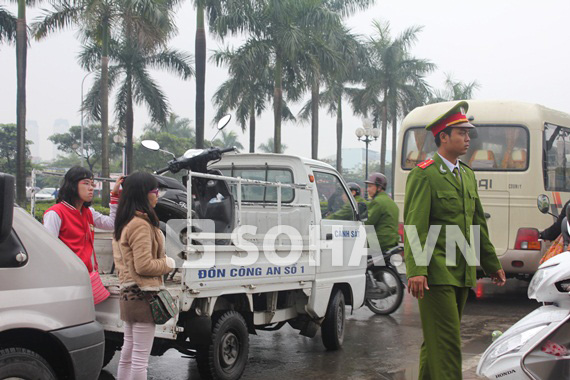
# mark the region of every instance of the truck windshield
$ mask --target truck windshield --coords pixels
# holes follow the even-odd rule
[[[293,175],[291,171],[287,169],[271,168],[264,167],[256,168],[235,168],[224,168],[220,169],[224,175],[246,179],[257,180],[271,182],[278,182],[286,184],[293,184]],[[247,202],[268,202],[273,203],[277,202],[277,187],[272,187],[249,185],[242,185],[242,201]],[[289,203],[293,201],[294,197],[294,190],[289,188],[282,188],[282,203]],[[232,184],[232,191],[235,199],[237,200],[236,184]]]
[[[529,143],[528,130],[521,126],[491,125],[483,125],[470,132],[470,146],[466,154],[459,158],[476,171],[525,171],[528,167],[529,157]],[[433,136],[422,127],[412,127],[405,132],[402,159],[402,169],[411,169],[421,162],[433,156],[437,150]]]
[[[544,130],[543,151],[544,149],[544,176],[545,190],[550,191],[570,191],[570,129],[546,123]]]

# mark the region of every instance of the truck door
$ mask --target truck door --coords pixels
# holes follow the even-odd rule
[[[315,181],[319,198],[320,211],[322,216],[320,225],[321,245],[320,265],[317,269],[317,273],[322,274],[330,273],[332,278],[343,272],[364,273],[362,260],[355,260],[360,265],[352,267],[348,265],[352,254],[357,255],[363,252],[363,247],[354,247],[361,233],[360,228],[361,222],[357,221],[356,203],[336,173],[319,169],[314,171]],[[340,253],[337,251],[342,247],[342,262],[339,262]]]

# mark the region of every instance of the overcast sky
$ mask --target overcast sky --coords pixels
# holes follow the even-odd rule
[[[350,18],[347,22],[354,32],[364,35],[372,33],[372,20],[390,21],[394,36],[411,25],[425,26],[412,52],[416,57],[429,59],[439,67],[427,79],[434,88],[442,87],[446,73],[451,73],[455,79],[467,82],[477,80],[481,86],[475,97],[479,99],[507,99],[538,103],[570,113],[570,97],[566,94],[570,88],[569,51],[570,29],[568,25],[570,2],[566,0],[543,0],[539,2],[528,2],[509,0],[460,1],[456,0],[400,0],[396,1],[378,1],[375,6]],[[81,82],[85,74],[77,63],[77,55],[80,49],[73,30],[53,34],[42,42],[32,41],[28,54],[27,97],[27,119],[37,121],[40,127],[40,139],[45,141],[52,131],[55,119],[67,119],[71,125],[80,125]],[[0,49],[0,123],[13,123],[16,119],[16,66],[14,46],[2,45]],[[195,88],[194,80],[184,82],[167,73],[155,72],[154,76],[168,97],[173,111],[180,116],[194,120]],[[195,13],[190,1],[186,1],[177,13],[178,36],[172,40],[171,47],[194,53]],[[283,142],[288,146],[287,153],[310,157],[310,125],[286,123],[283,127]],[[335,153],[335,120],[322,110],[320,114],[320,134],[319,157],[325,157]],[[206,83],[206,122],[210,122],[215,113],[210,99],[217,88],[226,78],[226,70],[208,63]],[[345,107],[343,147],[365,147],[355,136],[353,131],[361,125],[361,120],[350,113],[348,103]],[[271,108],[258,121],[257,145],[273,135],[273,124]],[[145,107],[138,107],[135,113],[135,135],[139,134],[149,120]],[[248,133],[242,134],[238,125],[232,122],[228,128],[237,132],[244,147],[248,148]],[[207,35],[207,49],[212,50],[222,46],[221,42]],[[45,143],[41,150],[42,157],[50,158],[52,151]],[[36,9],[29,9],[28,22],[32,21],[41,13]],[[16,14],[16,6],[0,0],[6,7]],[[211,138],[215,130],[207,128],[206,138]],[[293,105],[293,111],[298,113],[302,104]],[[92,82],[87,78],[85,92]],[[370,147],[379,150],[379,142]]]

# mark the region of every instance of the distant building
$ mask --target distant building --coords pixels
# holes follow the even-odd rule
[[[348,170],[352,171],[356,170],[360,168],[365,164],[366,154],[366,148],[343,148],[342,151],[342,166],[344,170]],[[380,153],[377,151],[369,149],[368,152],[368,159],[369,165],[374,162],[380,162]],[[391,150],[387,150],[386,155],[386,163],[391,162]],[[332,161],[336,161],[336,154],[324,158]]]
[[[49,136],[53,134],[59,134],[66,133],[68,132],[70,127],[69,123],[67,119],[56,119],[53,125],[52,132]],[[62,153],[57,149],[56,145],[49,142],[53,146],[52,151],[52,158],[56,158],[58,154]]]
[[[39,126],[37,121],[31,120],[26,120],[26,140],[32,141],[29,147],[31,156],[32,156],[32,161],[39,160],[40,154],[40,141]]]

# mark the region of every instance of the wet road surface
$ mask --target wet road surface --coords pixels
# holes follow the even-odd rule
[[[248,364],[242,378],[258,380],[270,379],[274,380],[295,378],[314,379],[381,379],[400,380],[417,379],[419,350],[422,340],[419,314],[416,300],[407,294],[400,308],[390,316],[377,316],[365,307],[355,310],[353,314],[347,308],[347,323],[343,349],[330,353],[324,349],[319,334],[312,339],[301,336],[287,325],[277,332],[260,332],[256,335],[250,335],[250,348]],[[508,279],[506,287],[499,288],[491,284],[489,280],[480,280],[470,297],[466,306],[462,322],[463,360],[464,380],[476,379],[475,370],[480,356],[491,342],[491,333],[495,330],[504,331],[522,317],[540,305],[528,299],[526,294],[528,282]],[[149,366],[148,379],[165,380],[200,379],[195,361],[173,350],[169,350],[161,357],[151,357]],[[110,364],[102,371],[99,380],[111,380],[116,373],[119,356],[118,351]]]

